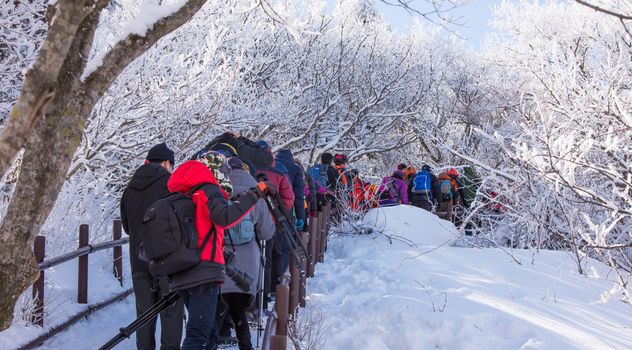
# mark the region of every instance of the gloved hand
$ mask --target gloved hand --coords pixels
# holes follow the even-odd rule
[[[277,193],[273,185],[267,181],[260,181],[256,187],[251,188],[251,190],[258,198],[262,198],[266,196],[268,194],[273,194]]]
[[[304,220],[302,219],[297,219],[296,222],[295,226],[297,231],[302,231],[304,227]]]

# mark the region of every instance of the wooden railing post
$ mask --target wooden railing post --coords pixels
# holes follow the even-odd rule
[[[308,243],[310,258],[310,263],[307,269],[307,276],[311,278],[314,276],[317,250],[318,229],[319,221],[317,216],[310,217],[309,234],[309,245]]]
[[[287,346],[288,323],[289,319],[288,311],[289,303],[289,285],[276,285],[276,294],[275,309],[278,317],[277,324],[276,335],[271,338],[271,349],[281,349],[285,350]]]
[[[88,255],[85,255],[78,258],[78,293],[77,302],[81,304],[87,304],[88,286]],[[89,226],[85,224],[80,225],[79,240],[79,248],[86,247],[89,243]]]
[[[45,274],[43,270],[39,272],[39,276],[32,288],[32,299],[34,303],[33,312],[31,316],[31,322],[36,325],[43,326],[44,316],[44,284]],[[41,263],[44,259],[45,255],[45,236],[36,236],[34,243],[34,253],[37,263]]]
[[[295,263],[291,262],[290,265],[290,271],[291,277],[289,294],[288,311],[289,315],[293,315],[298,305],[299,301],[299,293],[300,277],[300,273]],[[294,260],[293,258],[290,259]]]
[[[117,246],[113,248],[113,271],[114,277],[118,279],[121,286],[123,286],[123,281],[122,258],[122,246]],[[118,219],[113,221],[113,240],[118,240],[122,238],[122,231],[121,220]]]
[[[306,288],[307,270],[305,273],[300,275],[299,282],[299,303],[300,307],[306,307]],[[306,246],[308,245],[309,235],[307,232],[301,232],[300,234],[303,242]],[[307,267],[307,259],[303,258],[302,260],[302,264],[308,271],[310,267]]]
[[[321,256],[323,253],[322,249],[323,247],[323,241],[325,234],[325,215],[324,211],[320,211],[318,214],[318,233],[317,250],[317,254],[315,258],[316,263],[317,262],[322,262]]]

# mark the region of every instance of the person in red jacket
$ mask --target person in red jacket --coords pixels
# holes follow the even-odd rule
[[[182,345],[182,350],[214,349],[216,344],[217,330],[215,318],[219,284],[223,283],[225,274],[223,253],[224,243],[224,231],[239,222],[268,191],[273,191],[264,182],[237,197],[230,205],[227,201],[228,197],[226,193],[219,185],[215,177],[206,165],[200,162],[191,160],[186,162],[176,169],[167,183],[168,189],[172,192],[188,193],[194,188],[199,187],[192,195],[192,199],[195,206],[195,224],[198,234],[198,247],[202,248],[200,255],[200,263],[191,269],[171,275],[169,287],[171,291],[179,291],[189,314],[186,326],[186,336]]]

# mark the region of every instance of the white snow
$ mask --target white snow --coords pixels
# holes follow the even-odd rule
[[[121,30],[115,43],[125,40],[128,36],[133,34],[143,36],[160,20],[171,15],[179,10],[186,4],[186,0],[177,0],[175,3],[162,5],[157,2],[150,2],[144,3],[140,9],[140,15],[136,17],[126,25]],[[109,50],[103,48],[100,52],[96,53],[92,59],[88,61],[82,75],[82,81],[88,77],[102,65],[105,57]]]
[[[330,241],[325,263],[317,266],[315,278],[310,280],[308,287],[310,306],[327,312],[326,323],[330,330],[324,349],[617,349],[632,349],[631,318],[632,307],[617,300],[602,301],[602,294],[614,285],[604,277],[609,269],[596,261],[589,262],[592,277],[579,275],[572,257],[564,252],[541,251],[532,262],[532,251],[512,251],[520,266],[506,253],[498,249],[453,248],[448,243],[456,232],[452,225],[420,209],[408,206],[374,209],[367,214],[364,223],[382,232],[364,236],[341,236]]]
[[[632,307],[608,296],[607,291],[616,289],[614,283],[608,280],[609,268],[596,261],[587,261],[586,266],[587,276],[578,274],[572,256],[565,252],[543,251],[537,254],[527,250],[505,251],[498,249],[453,248],[456,231],[453,225],[423,210],[409,206],[373,209],[364,217],[364,225],[374,229],[370,235],[343,235],[330,238],[325,262],[317,265],[315,277],[308,281],[308,303],[311,310],[323,310],[328,331],[324,349],[366,350],[398,349],[632,349],[632,320],[629,316]],[[125,300],[96,313],[45,343],[40,349],[98,348],[134,318],[134,298],[130,297]],[[15,326],[0,334],[0,349],[13,349],[19,340],[34,338],[36,327]],[[67,286],[67,290],[57,290],[58,294],[74,293],[74,263],[65,269],[49,274],[50,279]],[[111,293],[116,289],[106,275],[108,271],[106,263],[93,277],[106,281],[91,281],[101,296]],[[133,349],[134,337],[119,345],[118,349]],[[102,264],[95,258],[91,266]],[[75,305],[65,310],[80,308]]]

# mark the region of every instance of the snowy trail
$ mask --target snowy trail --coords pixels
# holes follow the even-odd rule
[[[397,349],[624,349],[632,349],[632,321],[629,316],[632,307],[606,295],[606,291],[617,292],[605,266],[590,259],[585,266],[588,276],[578,275],[572,256],[565,252],[541,251],[532,262],[532,252],[523,250],[513,251],[514,257],[523,264],[518,264],[505,252],[499,249],[452,248],[454,226],[418,208],[401,206],[376,210],[369,213],[364,222],[379,232],[371,235],[334,237],[329,241],[326,261],[317,266],[315,277],[308,281],[308,307],[310,311],[323,310],[328,329],[324,349],[366,350]],[[130,297],[92,315],[44,344],[39,349],[94,349],[103,344],[122,327],[134,319],[134,297]],[[134,349],[134,336],[119,345],[116,349]]]
[[[458,248],[447,245],[431,250],[452,239],[453,227],[425,211],[410,207],[377,209],[366,217],[364,223],[399,239],[389,240],[378,234],[360,237],[344,236],[331,240],[325,263],[318,266],[315,278],[311,280],[308,287],[310,308],[324,310],[330,332],[324,349],[620,349],[632,349],[631,318],[632,307],[614,299],[607,301],[601,294],[613,288],[613,283],[605,279],[608,268],[597,262],[589,260],[588,267],[591,277],[579,276],[571,256],[564,252],[542,251],[531,265],[532,252],[514,251],[515,256],[523,265],[518,265],[503,250]],[[412,247],[403,242],[418,243]]]

